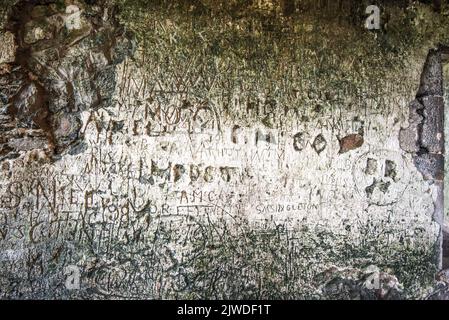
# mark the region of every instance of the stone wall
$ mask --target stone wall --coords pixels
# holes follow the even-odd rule
[[[446,200],[444,203],[445,208],[443,236],[443,268],[449,268],[449,205]],[[444,86],[444,90],[445,110],[449,109],[449,50],[445,48],[442,55],[443,69]],[[447,137],[449,133],[449,117],[445,115],[445,137]],[[449,187],[447,187],[443,190],[445,191],[444,196],[445,199],[449,199]],[[445,139],[445,150],[449,150],[449,139]],[[449,162],[445,160],[445,173],[448,172],[449,167]],[[445,180],[444,182],[445,186],[449,186],[448,175],[445,175]]]

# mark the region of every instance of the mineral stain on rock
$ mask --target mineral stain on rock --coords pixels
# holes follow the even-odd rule
[[[339,143],[340,147],[339,153],[342,154],[355,149],[359,148],[363,145],[364,141],[364,139],[362,135],[358,134],[351,134],[341,139],[339,139]]]
[[[89,5],[84,1],[54,1],[34,0],[32,1],[19,1],[11,10],[6,27],[8,33],[14,36],[16,48],[13,61],[8,61],[7,68],[10,72],[4,72],[0,75],[1,114],[2,136],[1,159],[18,157],[28,150],[41,149],[50,160],[66,151],[73,155],[72,147],[78,150],[78,140],[82,139],[80,132],[82,112],[101,108],[110,105],[116,82],[115,67],[134,51],[133,37],[117,21],[115,8],[104,1],[89,1]],[[18,143],[22,139],[27,143]]]

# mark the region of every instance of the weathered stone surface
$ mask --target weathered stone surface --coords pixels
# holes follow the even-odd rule
[[[449,269],[445,269],[438,273],[439,274],[435,277],[438,282],[435,286],[434,290],[432,292],[427,298],[429,300],[449,300]]]
[[[16,44],[11,49],[17,48],[12,66],[15,70],[13,77],[9,72],[3,75],[3,82],[11,85],[19,73],[21,83],[15,82],[16,90],[11,92],[1,88],[1,94],[4,98],[4,108],[11,118],[17,120],[18,127],[26,129],[39,129],[48,140],[46,144],[38,143],[50,158],[54,155],[60,155],[82,138],[81,129],[81,113],[85,111],[110,106],[115,88],[115,66],[133,51],[132,37],[119,24],[116,20],[113,7],[100,0],[95,6],[87,5],[82,2],[73,3],[69,1],[63,6],[55,1],[19,1],[11,10],[8,26],[8,34],[15,34]],[[11,155],[21,155],[23,150],[11,148]],[[29,143],[15,143],[14,146],[29,145]]]
[[[400,145],[402,149],[413,154],[414,162],[418,169],[423,175],[425,179],[442,181],[444,177],[444,101],[442,96],[443,92],[443,79],[441,57],[441,51],[431,50],[428,55],[422,72],[420,85],[416,100],[410,104],[409,126],[405,129],[401,129],[399,136]]]
[[[2,43],[2,49],[0,52],[0,66],[10,63],[14,62],[15,56],[15,50],[16,48],[14,39],[14,35],[10,32],[0,32],[0,43]]]
[[[324,137],[321,134],[316,137],[315,138],[312,144],[312,146],[316,152],[318,154],[319,154],[324,151],[327,145],[327,142]]]
[[[426,153],[414,158],[415,165],[417,166],[425,179],[430,180],[435,180],[442,181],[444,177],[444,158],[442,155],[434,154],[428,154]]]
[[[441,182],[436,181],[443,155],[429,152],[421,137],[429,108],[440,80],[422,71],[428,54],[439,43],[448,43],[449,27],[447,17],[425,4],[384,1],[382,9],[389,18],[380,30],[363,30],[365,8],[360,1],[220,1],[212,0],[190,1],[68,1],[37,0],[6,5],[3,24],[16,38],[15,60],[1,72],[0,165],[0,298],[183,299],[420,299],[442,289],[435,278],[439,264],[440,221],[436,215]],[[126,30],[132,30],[137,40],[136,51]],[[416,99],[421,77],[425,85]],[[437,70],[436,66],[426,64],[425,70]],[[435,128],[428,122],[428,134]],[[432,136],[425,143],[433,147]],[[21,5],[30,6],[20,14]]]
[[[431,50],[424,66],[421,78],[421,84],[419,89],[417,93],[417,97],[426,96],[443,96],[443,78],[442,73],[441,52],[437,50]]]
[[[445,200],[444,203],[444,214],[443,221],[444,219],[443,234],[443,268],[449,268],[449,205],[449,201]],[[449,110],[449,51],[447,47],[442,51],[444,56],[447,58],[443,60],[443,73],[445,89],[445,94],[444,98],[445,102],[445,110]],[[444,191],[444,199],[449,199],[449,189],[447,186],[449,186],[449,162],[445,156],[445,174],[444,183],[445,186]],[[445,115],[444,117],[445,137],[445,155],[449,149],[449,139],[447,138],[449,135],[449,116]]]
[[[353,269],[345,270],[339,270],[335,268],[328,270],[322,275],[318,275],[319,282],[325,282],[325,284],[321,289],[320,293],[325,299],[340,300],[344,299],[351,300],[400,300],[404,299],[401,285],[396,277],[381,271],[375,266],[370,266],[362,270]],[[332,280],[325,280],[329,278]]]
[[[447,283],[441,283],[437,285],[435,291],[426,299],[431,300],[449,300],[449,284]]]
[[[423,117],[424,117],[422,126],[421,139],[422,146],[430,153],[441,154],[444,152],[444,102],[443,97],[439,96],[427,96],[422,98],[423,110]]]
[[[399,140],[401,148],[406,151],[410,153],[417,153],[420,149],[420,145],[419,143],[420,139],[420,135],[419,131],[422,125],[423,120],[423,116],[420,114],[425,107],[417,100],[415,100],[410,103],[409,109],[410,108],[408,124],[408,128],[401,128],[399,135]]]
[[[449,228],[446,223],[446,225],[443,228],[443,246],[442,244],[443,252],[443,268],[448,269],[449,267]],[[447,222],[446,219],[445,222]],[[449,275],[448,278],[449,280]]]
[[[362,135],[358,134],[352,134],[340,139],[339,138],[340,149],[339,153],[344,153],[360,147],[363,145],[364,140]]]

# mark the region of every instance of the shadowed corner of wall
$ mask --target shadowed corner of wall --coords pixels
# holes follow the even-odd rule
[[[431,49],[424,64],[418,91],[414,100],[410,104],[409,127],[401,129],[399,136],[401,148],[412,155],[414,164],[425,180],[433,186],[434,206],[433,219],[441,227],[436,245],[436,265],[438,269],[444,268],[448,251],[444,249],[448,239],[443,235],[447,234],[447,217],[449,206],[444,206],[444,198],[449,199],[449,187],[444,190],[444,184],[449,185],[449,174],[444,173],[449,171],[449,165],[444,162],[445,150],[449,150],[448,141],[445,141],[444,136],[449,136],[449,118],[445,119],[444,111],[448,106],[444,94],[449,91],[445,88],[443,70],[444,61],[447,57],[444,49],[441,47],[437,49]]]

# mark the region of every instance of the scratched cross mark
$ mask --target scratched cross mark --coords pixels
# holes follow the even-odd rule
[[[400,153],[388,150],[375,150],[377,151],[367,153],[361,156],[354,164],[352,172],[356,190],[361,197],[365,199],[371,204],[382,206],[390,205],[396,202],[402,195],[406,189],[410,178],[405,162]]]

